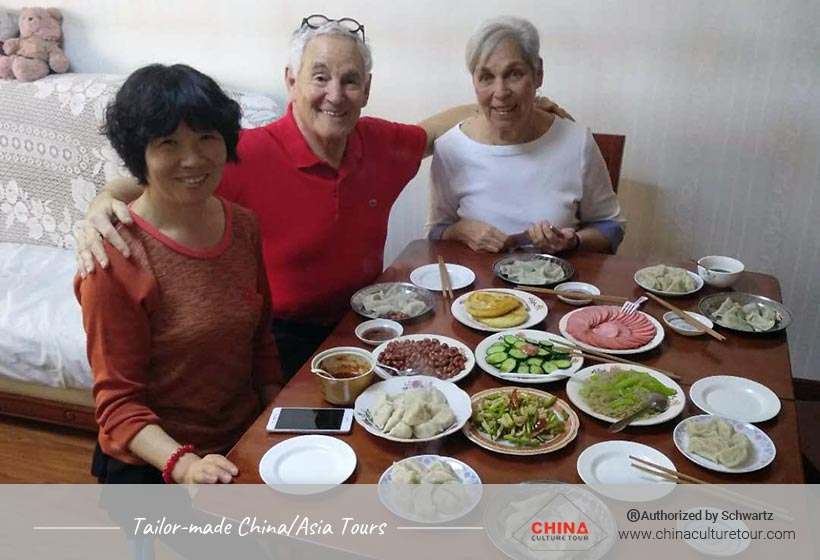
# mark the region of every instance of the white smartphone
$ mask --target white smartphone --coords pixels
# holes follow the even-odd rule
[[[269,432],[314,433],[349,433],[352,427],[353,415],[353,409],[337,408],[312,408],[290,407],[277,407],[272,410],[266,429]]]

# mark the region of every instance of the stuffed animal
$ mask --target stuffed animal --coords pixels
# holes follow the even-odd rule
[[[24,8],[20,13],[18,20],[20,39],[11,39],[4,42],[3,49],[7,56],[0,58],[0,78],[16,78],[20,81],[33,81],[48,75],[51,69],[57,73],[64,73],[68,68],[68,62],[61,47],[62,31],[62,14],[57,8]]]
[[[8,40],[17,37],[19,33],[19,29],[17,20],[18,18],[16,14],[7,10],[0,9],[0,56],[3,52],[3,43]]]

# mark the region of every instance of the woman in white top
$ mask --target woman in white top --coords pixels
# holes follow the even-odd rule
[[[554,253],[579,249],[586,251],[614,252],[623,237],[624,221],[603,159],[590,131],[586,128],[535,109],[536,91],[544,79],[538,32],[530,22],[521,18],[502,17],[485,22],[468,42],[466,56],[480,110],[479,114],[464,121],[436,140],[431,171],[432,183],[428,235],[431,239],[458,240],[476,251],[496,252],[521,244],[520,237],[527,237],[538,251]],[[514,235],[526,231],[526,236]]]

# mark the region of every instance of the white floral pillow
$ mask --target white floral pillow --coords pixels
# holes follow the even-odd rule
[[[0,241],[49,245],[70,249],[75,248],[77,228],[96,192],[110,179],[127,174],[115,152],[99,132],[105,108],[124,80],[122,76],[94,74],[62,74],[27,83],[0,80]],[[249,128],[267,124],[282,115],[281,107],[267,96],[228,91],[243,107],[243,126]]]

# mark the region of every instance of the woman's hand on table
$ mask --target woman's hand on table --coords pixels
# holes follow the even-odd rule
[[[230,483],[239,472],[237,467],[223,455],[211,454],[201,458],[191,452],[182,456],[174,467],[172,474],[175,481],[180,484],[203,484]]]
[[[547,253],[555,253],[577,249],[580,244],[580,239],[573,228],[567,228],[557,229],[548,222],[544,221],[532,225],[528,228],[527,232],[533,244],[539,251]]]
[[[505,233],[490,225],[479,221],[471,220],[460,220],[446,229],[442,237],[445,240],[456,240],[461,242],[474,251],[479,252],[483,252],[496,253],[504,249],[508,237]]]
[[[81,226],[77,238],[77,266],[79,274],[84,278],[89,274],[94,272],[95,259],[103,269],[108,266],[108,260],[102,239],[107,239],[112,246],[126,257],[130,254],[129,248],[117,231],[114,224],[118,221],[128,224],[132,223],[131,215],[125,203],[112,197],[107,191],[103,190],[92,202],[86,217]]]

